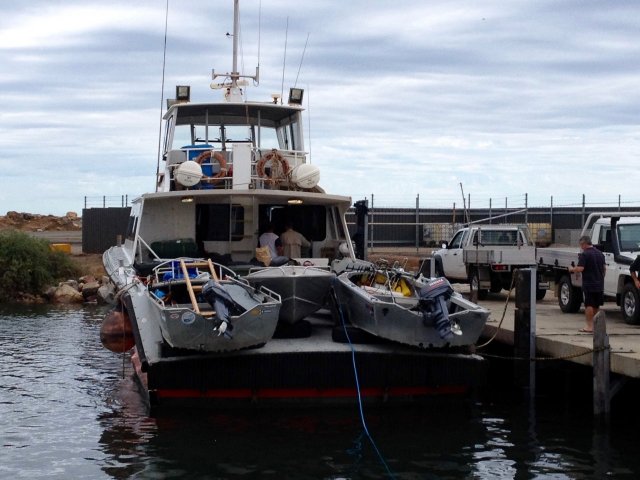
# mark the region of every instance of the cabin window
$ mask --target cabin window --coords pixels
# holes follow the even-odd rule
[[[126,238],[132,240],[134,240],[137,223],[138,217],[133,215],[129,217],[129,219],[126,234]]]
[[[190,145],[193,143],[191,136],[191,130],[189,125],[179,125],[175,127],[173,140],[172,144],[174,149],[180,148],[186,145]]]
[[[198,242],[209,241],[239,241],[243,239],[244,235],[244,207],[240,205],[228,205],[220,204],[214,205],[200,204],[196,206],[196,236]]]
[[[317,205],[302,205],[298,206],[278,205],[261,205],[259,210],[260,212],[260,231],[263,231],[268,223],[272,223],[276,234],[281,234],[285,229],[287,223],[291,222],[295,230],[301,233],[310,241],[324,241],[327,236],[327,210],[325,206]]]

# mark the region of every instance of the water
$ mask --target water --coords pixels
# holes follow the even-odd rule
[[[152,479],[255,479],[259,478],[332,479],[373,479],[390,478],[362,431],[356,406],[290,408],[216,409],[163,412],[149,416],[127,364],[124,379],[122,357],[102,349],[97,336],[104,310],[97,307],[35,307],[0,308],[0,478],[119,479],[129,478]],[[639,478],[640,459],[636,452],[638,421],[633,409],[615,419],[610,434],[594,428],[590,419],[589,399],[550,395],[540,400],[536,412],[502,394],[470,399],[439,399],[414,406],[364,407],[370,431],[395,478],[404,479],[531,479]]]

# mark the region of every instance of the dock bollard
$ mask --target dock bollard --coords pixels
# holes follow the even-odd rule
[[[606,317],[604,311],[600,310],[594,317],[593,321],[594,325],[593,342],[593,408],[594,416],[599,417],[607,423],[610,412],[610,401],[611,397],[610,386],[610,361],[609,338],[606,329]]]
[[[531,401],[535,396],[535,370],[536,338],[535,305],[535,289],[537,285],[537,268],[525,268],[514,272],[516,285],[514,321],[514,355],[517,359],[514,364],[514,378],[516,385],[526,390]]]

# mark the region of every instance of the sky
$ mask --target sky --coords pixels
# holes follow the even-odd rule
[[[588,205],[640,205],[640,129],[640,2],[575,0],[398,0],[394,2],[370,0],[303,2],[288,0],[241,0],[240,70],[251,75],[260,62],[260,85],[247,91],[250,100],[266,100],[295,84],[305,89],[306,150],[321,172],[321,185],[327,192],[372,200],[375,207],[446,207],[462,204],[462,192],[473,207],[514,206],[580,205],[584,198]],[[169,0],[164,97],[162,87],[166,1],[31,0],[23,2],[0,1],[0,214],[12,211],[59,215],[87,207],[112,206],[154,189],[162,99],[174,96],[176,84],[190,84],[192,101],[219,101],[221,92],[210,89],[211,71],[231,71],[233,0]]]

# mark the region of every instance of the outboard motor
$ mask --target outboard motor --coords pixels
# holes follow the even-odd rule
[[[211,280],[204,285],[201,293],[208,303],[212,306],[216,313],[216,317],[214,323],[214,331],[218,331],[218,335],[223,335],[230,339],[232,338],[231,331],[233,330],[233,326],[230,321],[230,310],[233,311],[237,310],[237,305],[222,284]]]
[[[447,302],[451,297],[454,291],[449,282],[444,277],[439,277],[430,280],[419,292],[419,308],[423,316],[423,323],[426,325],[434,325],[442,339],[449,340],[455,335],[463,334],[458,325],[452,323],[449,319]]]

